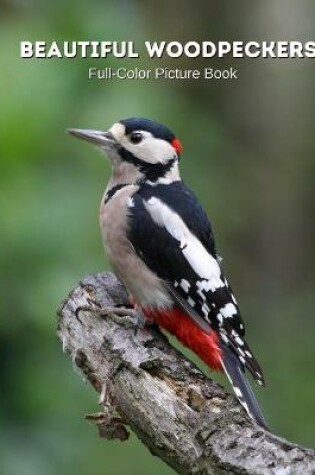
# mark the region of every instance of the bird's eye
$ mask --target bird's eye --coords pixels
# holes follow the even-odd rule
[[[143,135],[139,132],[134,132],[130,134],[130,142],[134,144],[138,144],[139,143],[143,140]]]

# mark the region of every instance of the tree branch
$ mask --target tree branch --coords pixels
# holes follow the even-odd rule
[[[127,424],[131,428],[152,453],[160,457],[179,474],[221,475],[225,474],[254,475],[264,475],[315,474],[315,451],[297,446],[277,437],[259,427],[250,420],[234,397],[217,384],[205,377],[195,366],[169,344],[165,336],[155,327],[136,330],[134,319],[109,316],[100,318],[99,308],[127,305],[127,296],[123,287],[111,273],[88,276],[71,292],[58,311],[58,336],[75,364],[100,395],[103,412],[86,416],[96,422],[103,437],[124,440],[128,438]]]

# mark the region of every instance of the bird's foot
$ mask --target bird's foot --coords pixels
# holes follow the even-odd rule
[[[102,318],[106,317],[110,318],[118,324],[125,326],[127,328],[134,328],[134,334],[136,337],[139,331],[145,329],[146,327],[154,324],[153,320],[146,318],[144,314],[140,308],[132,308],[118,307],[110,308],[108,307],[100,310],[100,315]]]
[[[89,298],[88,305],[79,306],[76,310],[75,314],[78,319],[80,312],[89,312],[94,314],[102,318],[109,318],[116,323],[124,326],[127,328],[133,328],[137,326],[138,322],[138,313],[136,309],[132,308],[127,308],[122,306],[112,307],[102,307],[95,301]]]
[[[101,308],[98,314],[102,318],[109,318],[117,324],[122,325],[126,328],[134,328],[136,325],[137,313],[135,309],[122,307],[104,307],[106,308]]]

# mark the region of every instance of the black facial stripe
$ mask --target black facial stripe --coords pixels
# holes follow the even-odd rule
[[[145,176],[147,180],[154,182],[161,178],[165,176],[167,172],[169,172],[176,161],[178,156],[175,156],[171,159],[165,164],[159,163],[152,164],[139,159],[130,152],[124,148],[120,146],[119,153],[123,160],[129,163],[131,163],[139,169]]]
[[[128,185],[126,184],[118,184],[110,189],[106,194],[104,201],[105,204],[112,198],[114,194],[122,188]]]

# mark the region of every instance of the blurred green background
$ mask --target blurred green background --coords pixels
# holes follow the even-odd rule
[[[144,40],[312,40],[315,32],[315,3],[310,1],[221,2],[209,1],[180,2],[128,0],[108,1],[45,2],[40,0],[0,0],[0,228],[1,302],[0,351],[1,384],[0,399],[0,473],[7,475],[70,475],[171,474],[171,470],[144,448],[134,437],[127,443],[105,442],[98,437],[96,429],[83,420],[83,413],[98,410],[96,393],[76,374],[55,335],[57,305],[85,274],[109,268],[102,250],[98,224],[99,201],[110,172],[105,159],[89,146],[74,140],[64,133],[66,127],[106,128],[119,119],[131,116],[148,116],[169,125],[183,142],[182,175],[204,204],[212,220],[224,266],[237,296],[247,325],[248,339],[265,371],[268,388],[257,393],[267,419],[276,433],[308,446],[315,444],[314,302],[314,198],[315,148],[314,117],[315,111],[314,60],[212,59],[149,60],[145,54],[138,60],[28,60],[19,58],[19,40],[134,40],[139,49]],[[238,67],[239,79],[233,82],[177,81],[87,81],[87,71],[90,66],[108,67]]]

